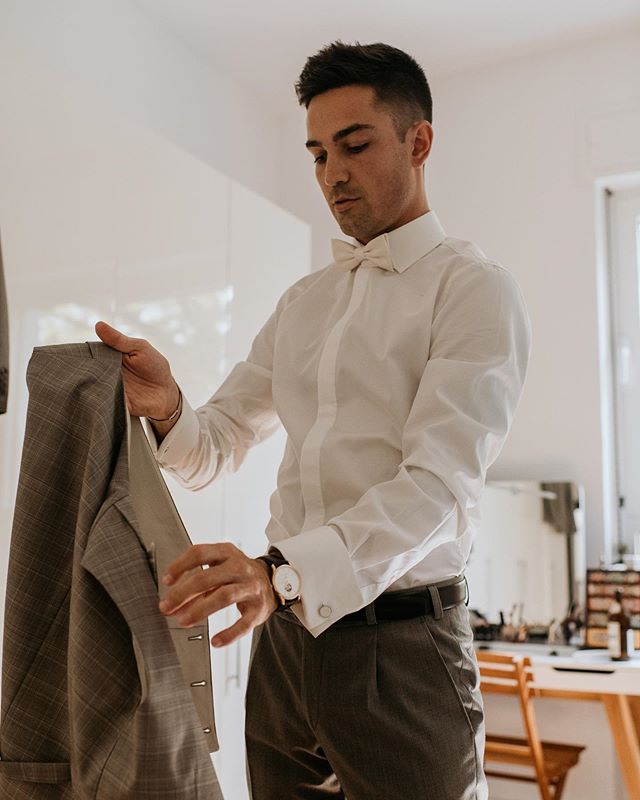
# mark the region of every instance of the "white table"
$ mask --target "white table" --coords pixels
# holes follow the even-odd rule
[[[606,650],[579,650],[575,648],[546,645],[514,644],[506,642],[477,642],[476,648],[526,655],[530,658],[533,668],[535,696],[601,702],[605,708],[627,792],[630,798],[640,798],[640,654],[627,662],[612,662]]]

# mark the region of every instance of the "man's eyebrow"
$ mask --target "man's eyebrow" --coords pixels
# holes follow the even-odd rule
[[[365,124],[357,123],[342,129],[333,135],[332,139],[335,143],[355,132],[361,130],[374,130],[376,126],[369,124]],[[315,147],[318,148],[323,146],[319,140],[308,140],[305,144],[306,149]]]

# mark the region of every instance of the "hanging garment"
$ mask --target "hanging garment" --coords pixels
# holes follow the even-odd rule
[[[128,420],[122,384],[120,354],[99,342],[35,348],[28,369],[29,404],[11,545],[6,598],[0,731],[0,797],[19,800],[220,800],[221,794],[209,752],[217,747],[211,698],[208,628],[172,629],[158,610],[157,573],[190,543],[149,450],[139,419]]]

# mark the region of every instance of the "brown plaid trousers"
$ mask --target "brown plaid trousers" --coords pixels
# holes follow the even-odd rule
[[[30,398],[12,536],[6,598],[0,732],[0,797],[16,800],[219,800],[221,795],[205,737],[179,663],[168,626],[157,607],[157,589],[147,556],[136,532],[136,516],[129,488],[128,455],[120,354],[97,342],[35,348],[27,373]]]

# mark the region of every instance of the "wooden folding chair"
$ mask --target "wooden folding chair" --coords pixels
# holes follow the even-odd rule
[[[533,675],[529,658],[510,654],[479,650],[477,654],[481,678],[481,689],[484,694],[492,693],[512,695],[518,697],[525,735],[524,739],[487,734],[485,752],[485,772],[487,776],[513,780],[537,783],[542,800],[560,800],[568,772],[578,761],[580,754],[585,748],[578,745],[541,741],[538,734],[532,700],[533,693],[532,684]],[[508,765],[519,768],[531,767],[534,773],[489,767],[493,764]]]

